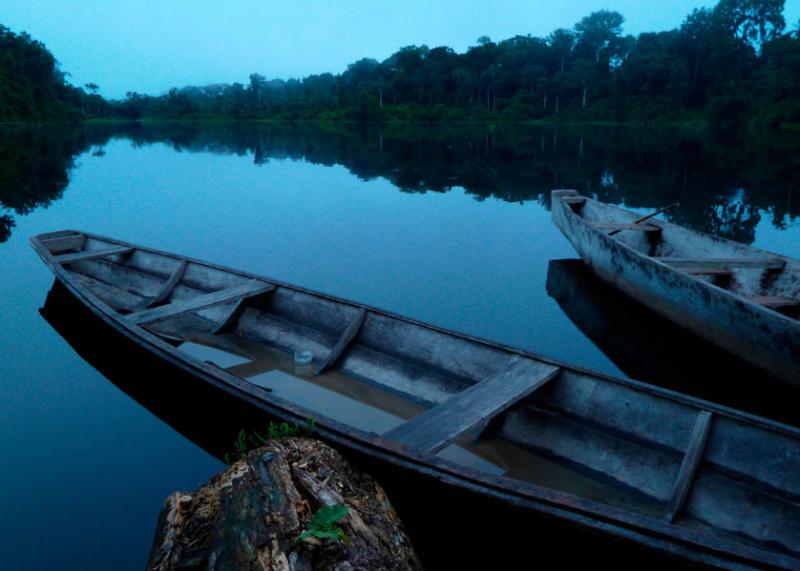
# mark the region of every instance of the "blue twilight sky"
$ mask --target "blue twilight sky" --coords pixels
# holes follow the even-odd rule
[[[558,27],[570,27],[590,12],[605,8],[620,11],[626,18],[625,32],[633,34],[675,28],[694,7],[715,5],[715,0],[574,0],[566,3],[549,0],[340,0],[334,1],[208,0],[1,0],[0,23],[17,32],[26,31],[49,47],[76,85],[95,81],[107,97],[122,97],[128,90],[158,95],[173,86],[239,81],[245,84],[251,71],[278,78],[300,77],[313,73],[340,72],[361,56],[383,60],[400,47],[408,44],[447,45],[461,52],[485,34],[498,41],[521,33],[542,37]],[[786,0],[786,22],[792,28],[800,18],[800,0]]]

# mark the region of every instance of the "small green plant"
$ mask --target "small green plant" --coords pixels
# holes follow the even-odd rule
[[[314,417],[310,417],[304,424],[281,422],[282,423],[270,422],[265,433],[259,433],[255,431],[249,434],[244,430],[240,431],[234,444],[234,452],[224,454],[224,461],[228,464],[232,464],[244,456],[251,450],[264,445],[271,440],[299,436],[303,435],[308,436],[314,433],[315,425]]]
[[[341,504],[336,504],[328,506],[322,507],[313,514],[308,529],[299,535],[295,540],[296,543],[313,537],[324,540],[328,539],[336,541],[342,540],[345,544],[350,544],[350,540],[338,523],[347,516],[349,512],[347,507]]]

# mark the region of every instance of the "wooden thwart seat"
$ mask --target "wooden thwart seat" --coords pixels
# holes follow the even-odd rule
[[[591,223],[592,227],[599,230],[608,230],[617,231],[628,230],[644,232],[651,232],[660,233],[663,229],[659,226],[646,223],[617,223],[604,222],[600,223]]]
[[[182,259],[173,271],[167,281],[159,292],[152,299],[147,302],[146,306],[151,307],[155,306],[165,301],[171,294],[174,289],[183,277],[188,266],[188,260]]]
[[[689,443],[682,462],[664,518],[668,522],[673,522],[682,509],[688,496],[694,477],[702,456],[710,430],[712,417],[712,413],[705,411],[699,411],[690,438]]]
[[[442,404],[432,408],[384,434],[384,438],[396,441],[414,449],[434,453],[450,444],[469,431],[489,421],[527,396],[559,374],[560,368],[555,366],[525,358],[515,358],[506,369],[481,381],[466,389]]]
[[[348,346],[358,334],[367,314],[366,309],[360,309],[356,317],[352,320],[323,363],[321,363],[316,372],[317,376],[327,369],[333,366]]]
[[[273,293],[277,289],[273,287],[264,292],[253,295],[240,298],[236,304],[226,317],[210,332],[213,335],[219,334],[224,332],[235,324],[246,308],[248,304],[252,302],[258,297]]]
[[[95,250],[80,252],[72,254],[67,254],[55,257],[55,261],[61,264],[64,264],[104,257],[121,254],[127,254],[133,251],[133,247],[119,246],[115,246],[107,248]]]
[[[243,284],[218,291],[200,295],[183,301],[170,303],[156,308],[148,309],[128,315],[127,319],[137,325],[141,326],[188,312],[196,311],[220,304],[255,296],[275,289],[274,285],[257,280],[253,280]]]

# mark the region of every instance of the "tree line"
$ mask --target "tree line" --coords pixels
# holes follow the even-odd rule
[[[602,10],[588,15],[569,29],[557,29],[546,37],[519,36],[496,42],[484,36],[461,54],[448,47],[405,46],[381,62],[367,57],[350,64],[342,74],[320,73],[300,79],[269,79],[258,73],[249,74],[248,82],[174,88],[160,97],[129,92],[124,100],[107,102],[98,95],[95,83],[76,88],[67,84],[54,59],[39,42],[0,27],[0,118],[44,119],[56,114],[76,118],[99,115],[129,118],[211,118],[379,121],[513,120],[563,119],[582,121],[712,120],[723,124],[754,120],[768,126],[800,122],[800,24],[788,30],[783,14],[785,0],[721,0],[712,8],[698,8],[688,15],[677,29],[635,36],[623,33],[624,17],[616,11]]]
[[[115,114],[115,109],[97,93],[99,86],[91,82],[82,88],[75,87],[67,81],[68,74],[61,70],[55,58],[40,41],[34,40],[28,33],[17,34],[0,24],[0,122],[36,122],[58,120],[79,120],[86,117]]]
[[[447,47],[405,46],[383,61],[367,58],[351,63],[343,73],[311,75],[302,79],[268,79],[254,72],[247,82],[176,88],[157,98],[130,92],[119,108],[126,116],[175,117],[209,116],[253,118],[377,120],[548,119],[564,117],[579,120],[674,120],[709,119],[721,122],[735,122],[755,117],[768,125],[800,121],[800,24],[788,32],[783,15],[784,0],[721,0],[715,7],[695,9],[676,30],[632,36],[623,34],[624,17],[616,11],[601,10],[583,18],[571,29],[557,29],[546,37],[518,36],[498,42],[484,36],[462,54]]]

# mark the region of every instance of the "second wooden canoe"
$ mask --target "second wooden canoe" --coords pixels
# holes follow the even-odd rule
[[[662,315],[796,387],[800,385],[800,261],[687,229],[661,220],[652,219],[637,224],[638,214],[582,196],[573,190],[556,190],[551,193],[553,219],[587,265],[602,279]]]

